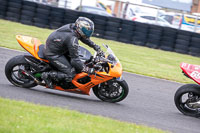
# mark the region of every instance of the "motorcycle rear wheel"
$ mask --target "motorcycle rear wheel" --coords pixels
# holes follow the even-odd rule
[[[18,55],[20,56],[16,56],[10,59],[7,63],[5,67],[5,74],[8,80],[14,85],[18,87],[27,88],[33,87],[37,86],[37,85],[34,80],[24,74],[23,71],[29,71],[29,72],[33,71],[33,68],[29,65],[31,64],[28,64],[24,58],[24,55]]]
[[[174,101],[177,108],[177,109],[185,115],[191,116],[194,117],[200,117],[200,107],[196,107],[192,104],[194,104],[200,101],[200,85],[194,84],[188,84],[181,86],[176,92],[174,97]],[[199,104],[198,106],[200,106]]]
[[[101,100],[107,102],[109,102],[114,103],[119,102],[123,100],[127,97],[129,90],[128,85],[125,80],[119,81],[114,79],[107,82],[103,83],[102,83],[94,87],[93,86],[93,91],[95,95],[96,96]]]

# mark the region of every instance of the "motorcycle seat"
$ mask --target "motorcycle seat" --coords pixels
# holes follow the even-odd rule
[[[37,53],[39,58],[44,59],[46,59],[43,52],[44,50],[45,45],[43,44],[42,43],[39,47],[39,49],[38,53]]]

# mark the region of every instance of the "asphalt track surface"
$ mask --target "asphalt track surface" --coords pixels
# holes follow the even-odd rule
[[[25,101],[44,105],[55,106],[69,109],[91,114],[104,116],[122,121],[125,121],[138,124],[145,125],[176,133],[200,133],[200,119],[186,116],[180,113],[176,108],[173,100],[175,91],[183,84],[178,83],[149,77],[142,76],[124,72],[123,76],[126,80],[129,86],[130,90],[128,97],[123,101],[115,104],[103,102],[97,99],[91,90],[91,96],[87,96],[47,89],[39,86],[30,89],[20,88],[13,86],[6,78],[4,72],[4,68],[6,63],[10,58],[23,53],[3,48],[0,48],[0,73],[1,71],[0,80],[0,97]]]

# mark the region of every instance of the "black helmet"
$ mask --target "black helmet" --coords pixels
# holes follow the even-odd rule
[[[88,38],[91,37],[94,31],[94,23],[89,19],[85,17],[80,17],[76,20],[75,24],[76,28],[76,30],[80,35],[80,36],[84,38]]]

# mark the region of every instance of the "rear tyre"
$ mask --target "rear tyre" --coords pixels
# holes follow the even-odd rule
[[[107,102],[116,103],[114,102],[119,102],[126,98],[126,97],[128,94],[129,90],[128,85],[125,80],[119,81],[114,79],[109,81],[108,81],[100,84],[94,87],[93,86],[93,91],[96,96],[101,100]]]
[[[188,84],[181,86],[176,92],[174,97],[174,101],[176,106],[180,112],[181,112],[185,115],[191,116],[194,117],[200,117],[200,103],[199,105],[200,99],[200,85],[192,84]]]
[[[24,74],[23,72],[26,71],[30,72],[30,73],[34,71],[34,69],[28,64],[24,58],[24,55],[20,55],[15,57],[14,57],[10,59],[7,63],[5,67],[5,74],[8,80],[14,85],[18,87],[28,88],[37,86],[37,85],[34,80]]]

